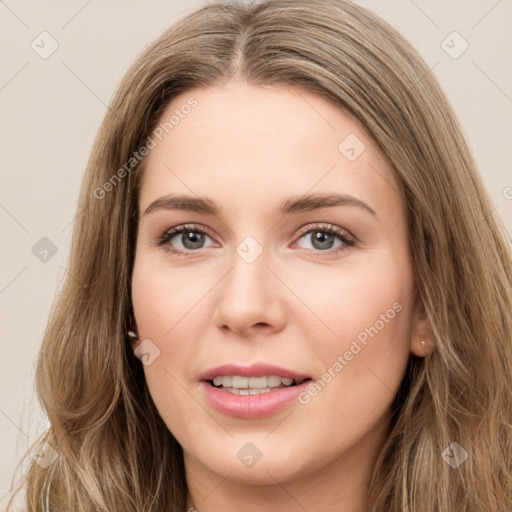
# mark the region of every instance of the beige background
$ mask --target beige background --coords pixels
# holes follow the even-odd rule
[[[65,274],[79,187],[93,139],[105,112],[106,106],[124,72],[139,52],[177,18],[205,4],[207,0],[114,1],[85,0],[34,2],[0,1],[0,41],[1,45],[0,100],[1,167],[0,218],[3,254],[0,272],[0,294],[2,349],[0,376],[0,438],[2,443],[0,469],[0,511],[5,509],[15,461],[46,424],[34,397],[33,375],[35,363],[51,304]],[[397,28],[416,46],[440,82],[460,118],[489,193],[508,230],[512,234],[512,119],[512,71],[511,0],[415,0],[369,1],[358,2],[375,11]],[[456,30],[470,45],[456,60],[444,51],[441,42]],[[34,255],[31,249],[43,237],[50,238],[58,252],[45,263]],[[45,60],[31,46],[32,40],[40,53],[51,49],[52,37],[58,44],[57,50]],[[451,35],[444,44],[452,46],[451,52],[458,52],[464,42]],[[44,30],[52,36],[39,36]]]

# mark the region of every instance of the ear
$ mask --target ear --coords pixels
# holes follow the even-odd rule
[[[132,315],[130,315],[130,329],[127,334],[131,341],[132,350],[133,349],[135,349],[140,343],[140,338],[139,340],[137,325]]]
[[[412,315],[411,337],[410,348],[411,353],[420,357],[425,357],[431,354],[435,347],[435,340],[433,331],[427,314],[424,305],[419,296],[417,296]]]

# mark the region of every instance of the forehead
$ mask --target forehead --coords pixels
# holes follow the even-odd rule
[[[165,194],[176,193],[211,197],[220,204],[234,207],[239,211],[257,209],[268,203],[280,203],[289,196],[310,193],[348,193],[375,205],[375,209],[396,208],[401,201],[390,171],[375,144],[356,121],[341,109],[315,94],[294,88],[274,86],[268,87],[253,86],[243,83],[231,83],[226,86],[215,86],[187,91],[174,98],[162,115],[152,138],[156,144],[146,158],[141,185],[140,206],[141,212],[154,199]]]

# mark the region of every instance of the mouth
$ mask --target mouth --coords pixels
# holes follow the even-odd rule
[[[309,377],[298,377],[294,378],[275,375],[252,376],[228,375],[219,375],[207,381],[211,386],[223,391],[237,395],[258,395],[271,392],[276,390],[300,385],[304,382],[311,380]]]
[[[309,375],[299,373],[288,369],[265,363],[256,363],[249,366],[243,366],[232,364],[222,365],[204,372],[200,377],[201,388],[209,405],[222,414],[243,419],[254,419],[269,416],[296,403],[299,395],[306,390],[312,380]]]

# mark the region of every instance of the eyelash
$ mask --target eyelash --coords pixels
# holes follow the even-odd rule
[[[298,240],[314,231],[318,232],[331,234],[336,236],[343,242],[343,246],[333,250],[320,251],[318,250],[308,250],[309,254],[323,256],[330,256],[351,247],[355,247],[357,240],[346,231],[333,225],[327,224],[318,224],[307,227],[310,228],[300,233]],[[184,251],[177,249],[171,247],[168,243],[173,237],[187,231],[201,233],[211,237],[208,232],[197,225],[193,224],[187,224],[175,227],[164,232],[157,240],[157,246],[163,246],[165,251],[181,256],[185,256],[200,250],[201,249]]]

